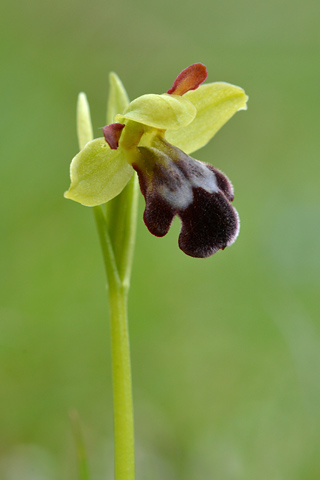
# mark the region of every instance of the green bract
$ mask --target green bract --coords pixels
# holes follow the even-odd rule
[[[152,147],[152,138],[161,138],[187,153],[191,153],[205,145],[226,122],[239,110],[246,109],[247,96],[241,88],[227,83],[213,83],[200,86],[191,84],[195,81],[191,77],[189,91],[180,95],[166,93],[161,95],[151,94],[141,96],[127,104],[127,94],[120,80],[114,73],[110,77],[111,89],[108,114],[108,123],[117,122],[108,126],[117,148],[112,150],[103,137],[92,141],[91,123],[89,109],[84,94],[80,94],[78,105],[78,132],[82,150],[73,158],[70,169],[71,186],[64,196],[87,206],[93,206],[106,203],[120,193],[131,178],[133,171],[131,165],[139,161],[140,152],[138,147]],[[121,105],[122,111],[115,111],[115,105]]]

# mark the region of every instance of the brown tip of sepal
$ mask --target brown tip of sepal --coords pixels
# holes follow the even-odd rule
[[[111,149],[117,149],[119,145],[119,140],[121,135],[122,129],[123,129],[125,125],[118,123],[115,123],[107,125],[102,129],[103,131],[104,137]]]
[[[207,77],[207,71],[205,66],[199,62],[188,67],[181,72],[176,79],[173,84],[172,88],[167,91],[168,94],[182,95],[191,90],[197,89],[200,85]]]

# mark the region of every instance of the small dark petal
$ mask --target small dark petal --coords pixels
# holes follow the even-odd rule
[[[223,193],[209,193],[201,188],[196,188],[194,191],[194,201],[188,208],[178,213],[182,221],[182,227],[179,239],[179,246],[184,253],[193,257],[204,258],[211,256],[219,250],[224,248],[232,244],[236,238],[239,230],[239,225],[238,214],[226,198]]]
[[[229,201],[233,201],[234,199],[234,192],[233,187],[230,181],[226,175],[222,172],[216,168],[211,165],[207,164],[206,164],[208,168],[214,172],[216,177],[218,188],[223,191]]]
[[[102,129],[106,141],[112,150],[113,149],[117,149],[119,144],[119,140],[121,135],[122,129],[123,129],[125,125],[118,123],[115,123],[107,125]]]
[[[207,71],[205,66],[199,62],[188,67],[181,72],[176,79],[173,84],[172,88],[167,91],[168,94],[182,95],[191,90],[197,89],[200,85],[207,77]]]

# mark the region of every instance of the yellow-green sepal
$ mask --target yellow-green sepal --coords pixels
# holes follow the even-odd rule
[[[70,168],[71,185],[68,191],[64,193],[65,198],[71,199],[80,203],[86,206],[96,206],[107,202],[119,194],[129,181],[134,171],[127,161],[121,149],[111,150],[104,138],[98,138],[86,144],[85,148],[78,153],[72,160]]]
[[[221,82],[202,85],[198,89],[187,92],[183,97],[195,106],[197,113],[193,121],[186,126],[178,130],[166,132],[166,138],[168,142],[176,146],[180,149],[189,154],[199,149],[208,143],[208,142],[227,121],[239,110],[246,110],[246,103],[248,98],[243,89],[237,86]]]
[[[160,95],[152,94],[148,94],[137,98],[130,103],[122,115],[116,115],[116,121],[123,124],[125,118],[151,127],[163,130],[176,130],[186,126],[192,122],[196,115],[196,107],[185,97],[174,95],[164,94]]]

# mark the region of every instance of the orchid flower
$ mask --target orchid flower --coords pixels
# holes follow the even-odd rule
[[[73,159],[70,168],[71,186],[64,196],[87,206],[94,206],[106,203],[121,192],[136,170],[139,178],[140,188],[145,200],[144,222],[151,233],[159,237],[166,235],[175,216],[181,219],[182,225],[179,237],[179,246],[184,253],[193,257],[205,258],[234,243],[239,231],[239,216],[231,203],[234,197],[232,184],[224,173],[212,166],[196,160],[188,155],[204,146],[215,134],[237,111],[246,109],[247,96],[241,88],[227,83],[219,82],[201,85],[207,76],[206,67],[199,63],[190,66],[181,72],[167,93],[142,95],[131,102],[123,110],[115,115],[113,123],[103,128],[104,137],[89,141]]]

